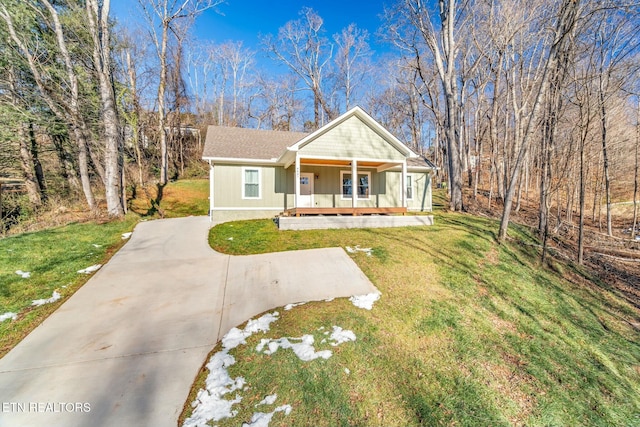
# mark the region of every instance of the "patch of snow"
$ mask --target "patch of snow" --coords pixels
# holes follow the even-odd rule
[[[225,349],[231,349],[236,347],[241,344],[246,344],[245,338],[248,337],[248,334],[245,334],[244,331],[234,327],[222,338],[222,344]]]
[[[17,319],[17,313],[10,312],[6,312],[8,313],[0,314],[0,322],[3,322],[8,319],[15,320]]]
[[[237,411],[232,409],[233,405],[240,402],[243,398],[236,393],[235,398],[230,400],[225,399],[225,395],[244,389],[245,381],[244,377],[231,378],[228,372],[228,367],[235,364],[235,358],[227,352],[241,344],[246,344],[245,339],[252,334],[260,331],[264,332],[268,331],[271,323],[278,319],[279,312],[272,312],[264,315],[257,319],[250,320],[244,329],[232,328],[222,339],[222,350],[212,356],[207,364],[209,374],[205,381],[206,387],[198,392],[196,399],[192,404],[194,410],[190,418],[185,420],[183,427],[207,426],[209,421],[218,421],[224,418],[231,418],[237,415]]]
[[[56,291],[53,291],[52,296],[51,298],[45,299],[33,300],[32,302],[32,306],[40,306],[45,304],[52,303],[60,299],[61,298],[61,294]]]
[[[275,413],[279,412],[283,412],[288,416],[293,408],[289,405],[283,405],[276,408],[272,412],[268,413],[254,413],[250,423],[243,423],[242,427],[268,427],[271,420]]]
[[[24,279],[30,278],[31,277],[31,273],[30,272],[26,272],[21,270],[17,270],[15,273],[20,276]]]
[[[132,234],[132,232],[128,232],[126,233],[122,233],[122,240],[124,240],[129,239]]]
[[[338,326],[333,326],[333,331],[329,339],[333,341],[331,344],[332,346],[336,346],[343,343],[356,340],[356,336],[354,332],[350,330],[345,330]]]
[[[273,394],[265,397],[262,401],[255,405],[256,407],[260,405],[270,405],[274,404],[277,398],[277,394]]]
[[[358,244],[354,247],[346,246],[345,248],[348,253],[364,252],[367,256],[371,256],[372,254],[372,248],[360,248]]]
[[[287,304],[284,308],[285,311],[288,311],[297,306],[300,306],[306,304],[306,302],[299,302],[301,303],[297,303]]]
[[[279,348],[286,349],[291,349],[302,361],[310,361],[319,358],[327,359],[332,356],[332,352],[329,350],[316,351],[313,345],[314,341],[314,337],[311,335],[304,335],[299,338],[290,338],[284,337],[276,340],[264,339],[259,343],[255,350],[261,353],[265,345],[268,345],[268,350],[264,350],[264,354],[271,355],[275,353]],[[292,342],[289,340],[299,341],[301,342]]]
[[[270,328],[270,324],[278,320],[279,313],[276,310],[275,312],[266,314],[257,319],[252,319],[248,321],[246,326],[244,330],[250,334],[261,332],[267,332]]]
[[[374,302],[380,298],[380,293],[370,293],[370,294],[355,296],[350,297],[350,301],[352,302],[354,306],[368,310],[372,310]]]
[[[248,321],[246,327],[242,330],[235,327],[230,330],[222,339],[223,348],[228,351],[242,344],[246,344],[245,339],[254,333],[261,332],[267,332],[270,328],[270,324],[278,319],[279,313],[277,312],[273,312],[264,315],[257,319],[252,319]]]
[[[84,274],[90,274],[96,271],[102,267],[102,265],[100,264],[96,264],[81,270],[78,270],[77,273]]]

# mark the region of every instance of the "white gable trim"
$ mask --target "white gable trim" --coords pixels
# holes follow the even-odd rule
[[[356,116],[368,126],[381,135],[383,139],[408,158],[418,158],[419,156],[399,140],[363,110],[357,106],[353,108],[314,132],[308,135],[295,144],[287,148],[277,161],[280,163],[288,163],[285,159],[289,153],[298,151],[303,147],[320,136],[333,129],[351,117]]]

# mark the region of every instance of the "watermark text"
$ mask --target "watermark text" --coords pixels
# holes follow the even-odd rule
[[[91,411],[91,404],[87,402],[2,402],[0,410],[1,413],[87,413]]]

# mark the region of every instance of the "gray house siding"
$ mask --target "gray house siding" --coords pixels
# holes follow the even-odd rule
[[[272,216],[286,209],[295,207],[294,171],[292,167],[285,170],[282,166],[270,166],[214,165],[214,179],[215,209],[219,211],[229,209],[252,211],[262,216]],[[343,198],[341,188],[341,172],[351,173],[350,169],[343,167],[331,167],[303,165],[300,173],[312,173],[314,178],[314,207],[328,208],[333,207],[349,207],[353,204],[351,198]],[[387,171],[379,172],[371,168],[359,168],[359,173],[369,173],[371,178],[370,185],[370,195],[368,199],[358,199],[357,206],[362,207],[391,207],[401,205],[401,171]],[[413,185],[413,197],[407,200],[408,209],[418,211],[431,211],[431,179],[429,173],[419,172],[409,172]],[[246,168],[260,170],[260,198],[243,199],[243,173]],[[243,217],[256,217],[247,213]]]

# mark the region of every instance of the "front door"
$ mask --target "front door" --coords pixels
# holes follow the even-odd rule
[[[300,194],[299,201],[300,207],[313,207],[314,205],[313,201],[314,187],[314,173],[300,173]]]

